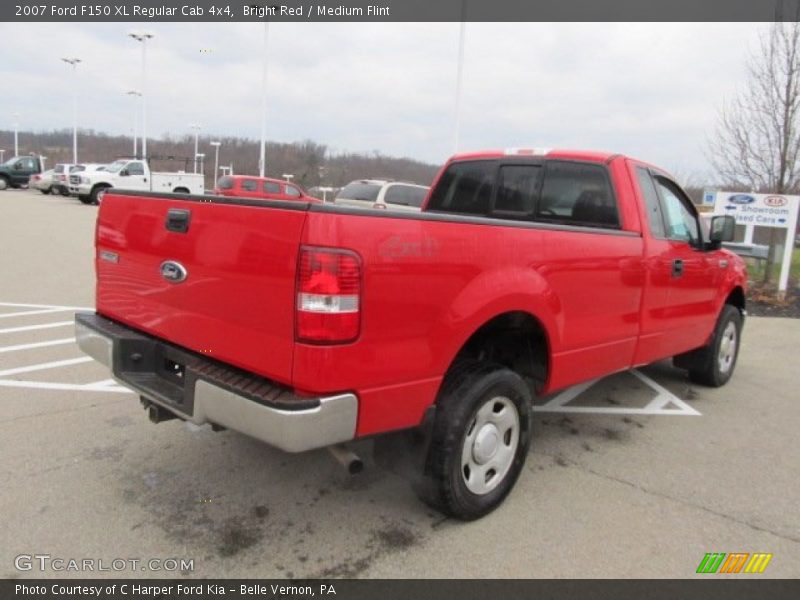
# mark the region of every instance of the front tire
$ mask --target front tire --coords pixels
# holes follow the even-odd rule
[[[676,366],[689,369],[689,378],[696,383],[712,387],[720,387],[729,381],[733,374],[738,356],[743,322],[741,312],[734,306],[726,303],[721,311],[710,342],[707,346],[675,358]]]
[[[0,177],[0,191],[8,189],[10,186],[9,180],[4,177]]]
[[[99,185],[92,189],[89,199],[90,201],[89,203],[97,205],[101,202],[104,194],[109,188],[106,186]]]
[[[437,404],[436,414],[422,482],[417,491],[423,500],[450,516],[465,520],[474,520],[487,514],[499,506],[511,490],[520,474],[529,451],[531,426],[531,392],[521,377],[512,371],[499,365],[470,361],[454,368],[443,384]]]

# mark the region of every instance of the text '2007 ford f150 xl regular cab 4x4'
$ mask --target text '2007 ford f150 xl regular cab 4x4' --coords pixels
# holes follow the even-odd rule
[[[156,422],[169,417],[236,430],[293,453],[407,428],[424,441],[417,488],[424,500],[461,519],[476,518],[496,508],[514,485],[529,450],[531,397],[670,356],[697,381],[714,386],[725,384],[734,370],[743,322],[746,274],[742,260],[719,245],[733,236],[733,218],[717,216],[705,236],[693,204],[665,172],[628,157],[590,152],[518,150],[457,155],[442,168],[420,214],[303,203],[110,191],[99,210],[96,242],[97,312],[75,315],[79,347],[111,368],[116,379],[138,392]]]

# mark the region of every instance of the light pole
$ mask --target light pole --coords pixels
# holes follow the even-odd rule
[[[195,156],[195,165],[199,158],[200,164],[200,172],[203,177],[203,193],[205,193],[205,180],[204,163],[205,153],[196,153]]]
[[[75,74],[77,65],[82,61],[78,58],[66,58],[62,57],[61,59],[64,63],[72,66],[73,80],[71,83],[73,90],[73,160],[73,164],[78,164],[77,141],[77,92],[78,86],[75,80]]]
[[[260,148],[259,171],[260,178],[265,176],[265,147],[266,125],[267,89],[268,59],[267,54],[269,30],[269,21],[264,23],[263,49],[262,54],[262,95],[261,118],[261,133]]]
[[[4,157],[5,149],[0,149],[0,163],[3,163],[4,161]]]
[[[461,109],[462,82],[463,74],[465,31],[466,21],[465,23],[466,0],[462,1],[462,18],[460,24],[457,69],[457,77],[456,84],[454,113],[455,113],[453,152],[458,153],[460,133]]]
[[[15,157],[19,156],[18,143],[18,134],[19,124],[18,120],[20,115],[17,111],[12,115],[14,118],[14,153]]]
[[[215,164],[213,173],[212,177],[213,177],[212,185],[213,183],[215,185],[219,170],[219,149],[222,143],[218,141],[211,141],[209,144],[215,148]]]
[[[291,174],[283,173],[282,176],[285,180],[287,182],[292,182],[290,181],[294,178],[294,174]]]
[[[137,156],[137,140],[138,114],[138,102],[134,100],[134,107],[133,130],[133,157],[136,158]],[[135,90],[131,90],[125,93],[128,95],[134,97],[134,99],[142,97],[141,93]]]
[[[128,36],[142,44],[142,59],[141,88],[140,92],[142,100],[142,159],[146,159],[147,153],[146,104],[147,106],[146,85],[146,42],[154,37],[154,33],[138,31],[128,32]]]
[[[191,123],[187,126],[195,131],[194,142],[194,154],[195,158],[194,163],[194,172],[196,175],[197,171],[198,146],[199,132],[202,127],[202,125],[198,123]]]
[[[231,169],[231,167],[227,166],[220,166],[219,169],[220,170],[222,171],[223,176],[227,176]]]

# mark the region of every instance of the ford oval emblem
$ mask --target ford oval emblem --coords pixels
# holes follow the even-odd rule
[[[163,278],[172,283],[179,283],[185,280],[188,275],[186,268],[178,262],[169,260],[162,263],[160,267],[160,271]]]
[[[755,197],[745,194],[737,194],[730,197],[728,201],[734,204],[750,204],[755,201]]]

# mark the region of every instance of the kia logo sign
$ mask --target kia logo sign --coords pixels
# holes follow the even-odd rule
[[[786,198],[779,196],[769,196],[764,199],[764,204],[771,207],[781,207],[787,205],[788,201]]]
[[[179,283],[187,279],[188,273],[184,266],[175,261],[164,261],[160,267],[160,271],[163,278],[172,283]]]
[[[750,204],[755,201],[755,197],[745,194],[737,194],[730,197],[728,201],[734,204]]]

